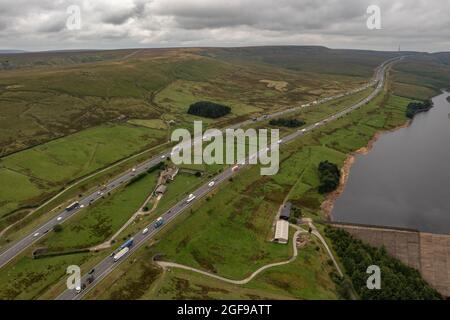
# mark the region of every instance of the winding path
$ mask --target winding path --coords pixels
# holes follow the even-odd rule
[[[249,282],[260,273],[265,270],[274,267],[283,265],[288,264],[292,262],[297,258],[298,252],[296,244],[296,239],[300,233],[307,233],[304,229],[298,228],[293,237],[293,256],[289,260],[275,263],[268,264],[260,268],[254,272],[248,277],[244,279],[240,280],[234,280],[216,275],[205,271],[184,265],[176,263],[160,261],[156,261],[154,262],[164,269],[171,268],[169,267],[183,269],[191,271],[205,275],[219,280],[233,284],[240,285],[246,284]]]
[[[294,261],[298,254],[297,243],[297,239],[300,233],[306,233],[308,232],[298,226],[290,224],[297,230],[292,238],[293,246],[293,255],[290,259],[286,261],[268,264],[258,269],[254,272],[248,277],[244,279],[240,280],[235,280],[227,278],[214,274],[195,268],[177,263],[161,261],[155,261],[155,263],[164,269],[171,268],[177,268],[195,272],[229,283],[237,285],[242,285],[246,284],[256,277],[260,273],[270,268],[274,267],[288,264]],[[312,224],[308,224],[312,227],[312,234],[316,236],[321,242],[324,246],[331,258],[337,270],[341,277],[343,276],[342,272],[326,242],[322,236]]]

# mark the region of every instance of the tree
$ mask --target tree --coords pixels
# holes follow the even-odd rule
[[[330,192],[334,190],[338,187],[340,179],[340,171],[336,164],[326,161],[324,161],[319,164],[318,171],[319,169],[319,175],[320,183],[318,192],[322,194]]]
[[[430,100],[426,100],[422,102],[413,102],[409,103],[406,109],[406,116],[411,119],[418,113],[427,111],[433,107],[433,102]]]
[[[231,112],[231,107],[207,101],[200,101],[190,105],[188,110],[188,114],[209,118],[213,118],[213,119],[221,117]]]

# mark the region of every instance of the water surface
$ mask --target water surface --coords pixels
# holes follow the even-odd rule
[[[343,193],[336,201],[332,214],[334,221],[358,223],[375,225],[411,228],[426,232],[450,234],[450,105],[445,98],[450,94],[445,93],[433,98],[434,108],[427,112],[416,115],[410,127],[381,135],[380,139],[375,143],[372,150],[366,155],[358,155],[354,164],[351,168],[347,184]]]

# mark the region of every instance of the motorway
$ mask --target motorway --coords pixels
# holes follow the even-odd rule
[[[107,257],[94,267],[94,280],[89,285],[87,280],[88,275],[83,276],[81,281],[86,287],[81,293],[77,293],[74,289],[64,291],[57,299],[62,300],[76,300],[80,299],[129,256],[178,216],[192,205],[239,171],[248,164],[249,160],[255,155],[250,155],[245,162],[234,167],[226,169],[214,178],[214,185],[210,186],[209,181],[192,193],[196,198],[188,202],[188,197],[183,199],[167,211],[161,216],[164,220],[164,224],[158,228],[154,226],[155,221],[148,226],[149,231],[145,234],[142,231],[134,235],[134,243],[126,255],[122,257],[119,261],[115,262],[111,256]],[[383,90],[386,69],[390,62],[394,62],[398,58],[389,60],[384,63],[376,70],[375,83],[378,83],[376,88],[369,96],[357,103],[337,113],[332,115],[321,121],[304,128],[284,137],[280,142],[281,145],[306,134],[311,131],[325,125],[329,122],[337,119],[365,105],[378,95]],[[146,168],[140,168],[142,173]],[[259,149],[258,153],[264,151]],[[266,121],[267,115],[264,119]]]
[[[74,209],[69,211],[63,210],[43,224],[35,229],[15,243],[13,243],[0,254],[0,269],[33,244],[45,236],[47,233],[52,231],[54,226],[64,222],[92,203],[106,196],[112,191],[141,173],[156,165],[161,161],[170,156],[172,150],[160,154],[149,160],[135,167],[135,171],[128,171],[119,176],[97,190],[85,197],[79,200],[80,207]],[[299,107],[295,107],[274,113],[269,115],[265,115],[241,122],[228,128],[234,129],[255,123],[268,120],[289,113],[297,111],[302,108],[318,105],[325,102],[362,91],[375,84],[381,80],[380,72],[390,60],[388,60],[378,67],[372,80],[368,83],[361,87],[348,92],[314,101]],[[194,144],[200,142],[199,140],[193,140]]]

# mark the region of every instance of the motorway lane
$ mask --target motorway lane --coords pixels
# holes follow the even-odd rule
[[[54,226],[67,220],[85,207],[101,198],[120,186],[122,184],[132,179],[134,176],[144,172],[151,167],[156,165],[166,157],[170,156],[171,152],[167,151],[137,166],[135,172],[129,171],[109,182],[106,186],[79,200],[80,206],[84,206],[69,211],[63,210],[56,216],[35,229],[23,238],[12,245],[0,254],[0,269],[8,263],[15,257],[43,237],[49,232],[51,232]],[[367,84],[357,89],[344,93],[314,101],[299,107],[294,107],[286,110],[280,111],[270,115],[265,115],[249,120],[244,121],[229,127],[230,129],[234,129],[262,121],[265,121],[288,113],[297,111],[302,108],[318,105],[325,102],[359,92],[371,86],[380,81],[380,72],[389,60],[377,68],[374,79]],[[201,138],[193,141],[194,144],[200,142]],[[56,217],[62,217],[58,222]]]
[[[151,223],[148,227],[149,231],[146,235],[139,231],[134,237],[134,243],[129,250],[119,261],[115,262],[111,256],[106,258],[94,267],[94,281],[89,285],[87,279],[88,275],[82,276],[82,283],[87,286],[80,294],[73,290],[66,289],[61,295],[56,298],[59,300],[76,300],[80,299],[113,270],[123,262],[131,254],[140,248],[144,243],[155,235],[171,221],[197,201],[219,186],[242,168],[249,164],[249,159],[255,155],[250,155],[244,163],[237,165],[238,170],[233,170],[236,166],[225,170],[214,178],[215,184],[211,187],[209,186],[210,180],[192,193],[196,198],[188,203],[187,197],[179,202],[161,216],[164,220],[164,224],[157,229],[154,225],[156,220]],[[384,84],[386,65],[390,62],[396,61],[397,59],[386,61],[377,71],[375,81],[379,83],[376,88],[368,97],[346,109],[330,116],[325,119],[293,133],[287,136],[282,138],[280,144],[284,144],[297,138],[311,131],[324,125],[329,122],[337,119],[361,107],[369,102],[380,93],[383,88]],[[266,150],[260,150],[256,153],[264,152]]]

